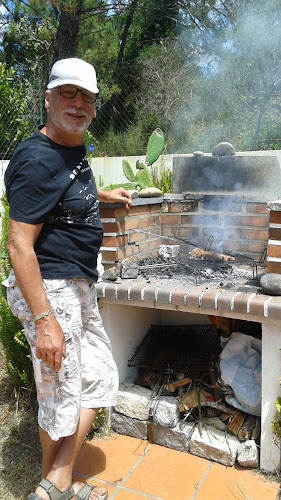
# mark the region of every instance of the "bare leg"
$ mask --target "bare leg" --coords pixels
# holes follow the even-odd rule
[[[49,473],[50,472],[55,461],[56,456],[61,445],[63,441],[63,438],[57,441],[52,441],[49,436],[44,430],[39,427],[39,432],[42,450],[42,478],[46,478]]]
[[[42,475],[54,483],[59,490],[64,491],[69,488],[72,482],[72,473],[75,460],[87,433],[97,413],[98,409],[87,409],[81,408],[80,417],[76,432],[72,435],[61,439],[58,441],[52,441],[48,434],[40,428],[40,436],[43,454],[42,467]],[[38,485],[36,492],[43,500],[49,500],[47,493]],[[99,489],[91,493],[90,500],[96,500],[105,491]],[[80,488],[79,484],[74,486],[76,491]]]

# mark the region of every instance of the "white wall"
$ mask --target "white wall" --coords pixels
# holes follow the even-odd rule
[[[104,185],[112,183],[129,182],[125,176],[123,172],[122,165],[123,157],[101,157],[97,158],[93,158],[91,161],[91,167],[93,171],[96,181],[97,185],[100,186],[100,178],[103,180],[102,184]],[[172,172],[173,164],[173,155],[162,155],[153,166],[159,171],[161,167],[165,166],[167,168]],[[135,171],[136,169],[136,161],[139,160],[144,163],[145,159],[145,156],[126,156],[132,165]]]

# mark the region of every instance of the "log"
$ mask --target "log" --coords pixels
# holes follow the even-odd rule
[[[238,410],[237,410],[231,419],[227,426],[227,431],[231,434],[237,436],[240,429],[244,422],[246,418],[247,414],[242,411]]]
[[[174,391],[175,393],[176,388],[187,384],[191,382],[193,380],[189,378],[186,378],[184,379],[169,383],[167,388],[168,388],[169,391],[173,393]]]
[[[252,415],[248,415],[244,421],[244,422],[238,432],[237,436],[241,441],[245,441],[250,440],[254,429],[256,424],[256,417]]]

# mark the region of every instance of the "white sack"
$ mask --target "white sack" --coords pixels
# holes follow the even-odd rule
[[[238,332],[233,332],[225,346],[220,356],[220,369],[223,386],[231,386],[234,396],[225,395],[226,402],[235,407],[252,415],[261,416],[261,352],[262,346],[260,340],[248,335]]]

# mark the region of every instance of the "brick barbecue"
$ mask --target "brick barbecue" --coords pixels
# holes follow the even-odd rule
[[[157,249],[160,243],[172,244],[168,238],[179,238],[199,247],[209,246],[211,250],[222,251],[249,261],[257,274],[267,272],[281,273],[281,203],[270,200],[270,192],[277,197],[277,193],[269,188],[260,197],[260,189],[255,193],[244,192],[237,194],[226,190],[215,193],[207,189],[201,193],[176,193],[160,198],[133,200],[133,205],[129,211],[119,205],[101,205],[100,213],[104,227],[104,237],[101,251],[104,268],[115,267],[119,269],[124,258],[137,257],[141,259],[157,256]],[[268,296],[263,292],[257,280],[250,283],[246,280],[236,280],[229,286],[200,278],[199,282],[191,282],[176,276],[169,279],[154,277],[149,280],[140,275],[135,279],[122,279],[112,282],[101,281],[96,285],[101,312],[105,325],[112,333],[113,350],[117,350],[117,363],[121,381],[127,377],[126,365],[150,324],[165,320],[168,313],[181,315],[179,321],[189,320],[198,317],[202,323],[208,314],[262,323],[262,421],[261,444],[261,468],[270,471],[280,467],[280,451],[272,442],[271,422],[275,411],[274,403],[279,393],[281,333],[281,296]],[[180,260],[184,260],[188,252],[181,243]]]

